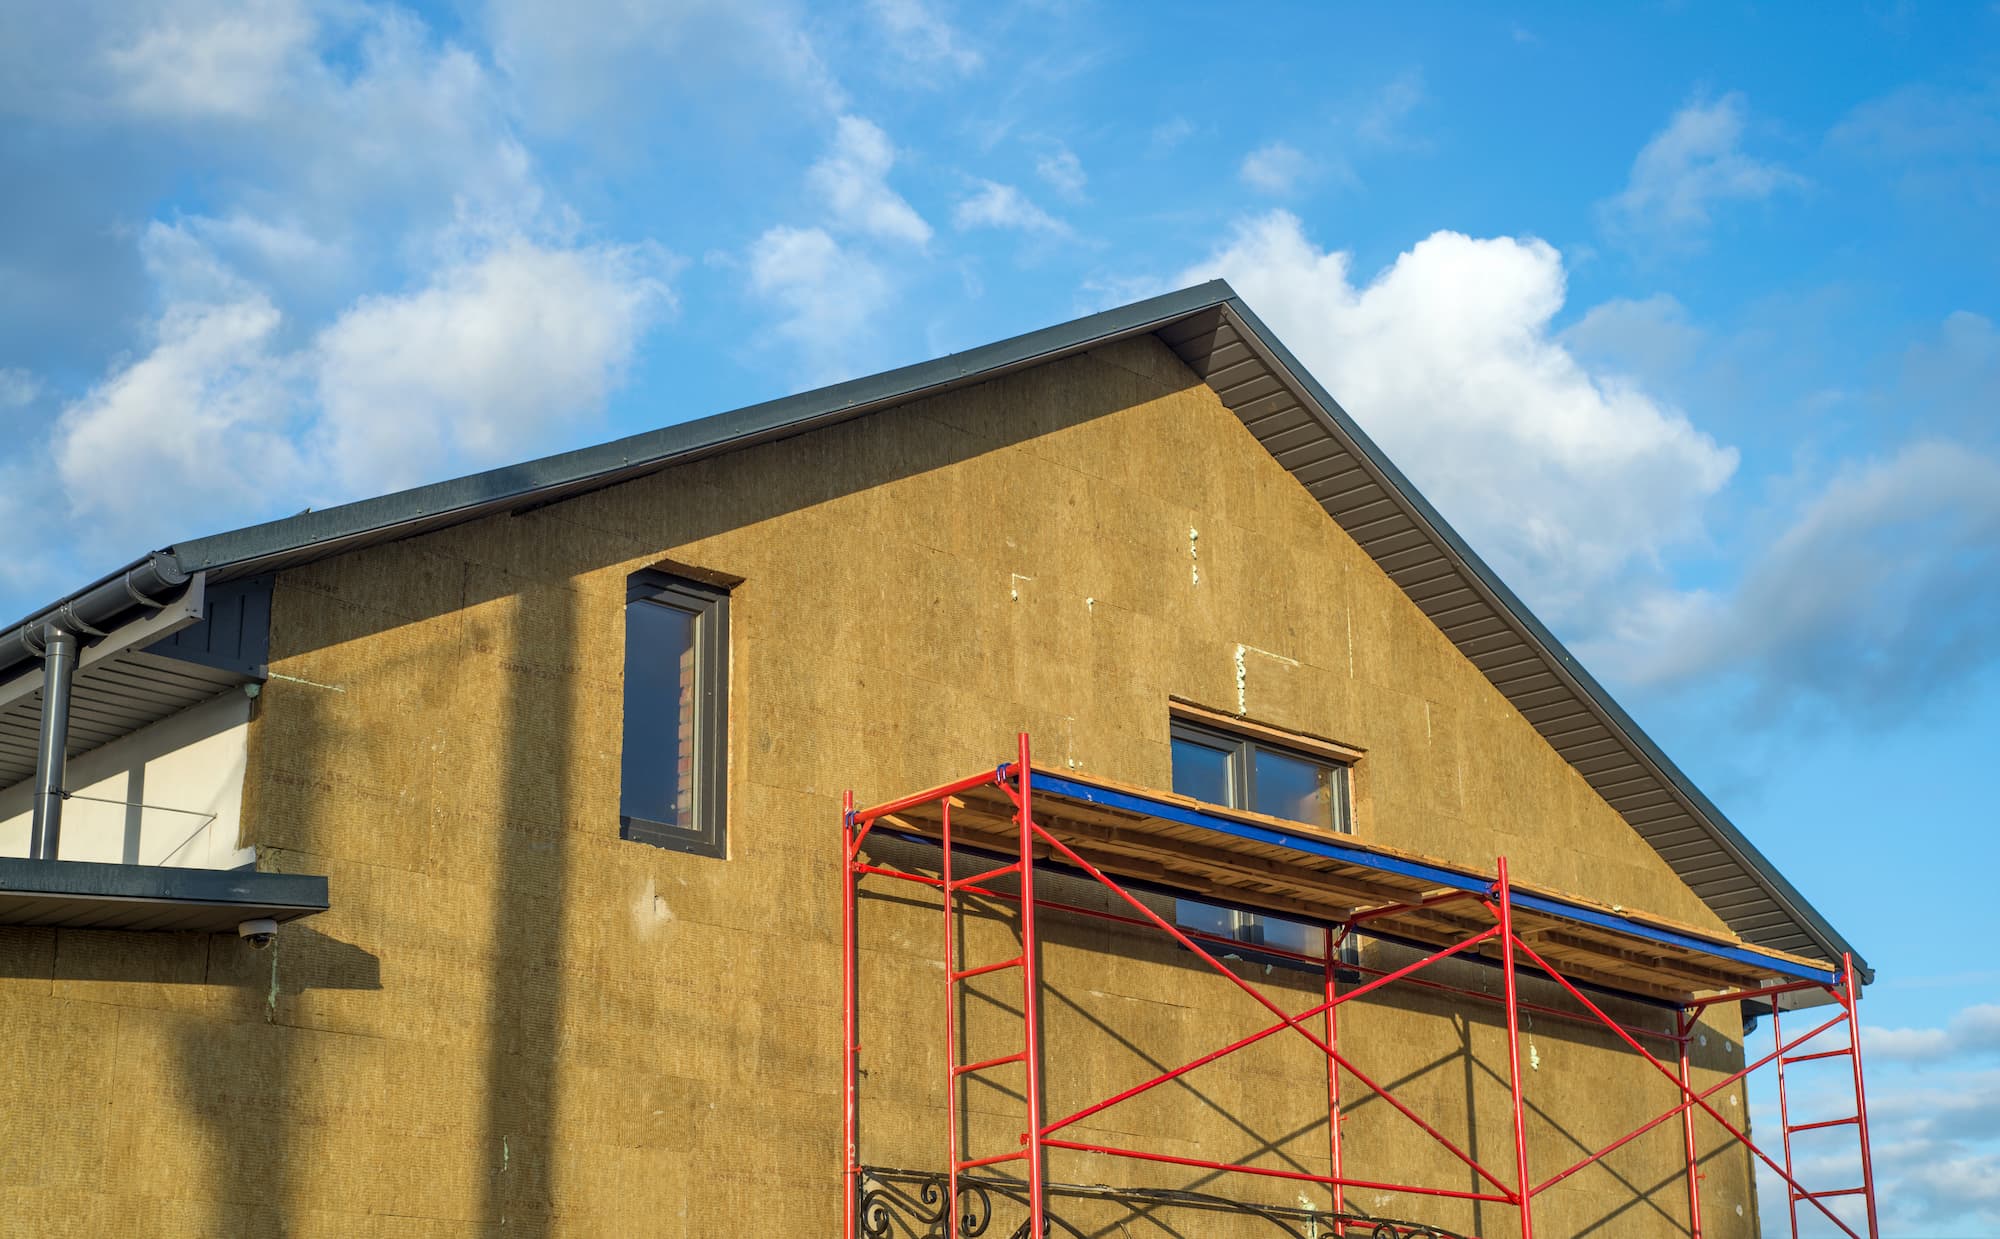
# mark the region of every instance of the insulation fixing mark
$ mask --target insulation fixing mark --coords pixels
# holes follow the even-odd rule
[[[268,679],[283,681],[327,690],[338,693],[344,693],[346,688],[340,685],[324,683],[267,670]]]

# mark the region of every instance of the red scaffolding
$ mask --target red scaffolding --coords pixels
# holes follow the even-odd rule
[[[1670,922],[1512,883],[1504,856],[1491,876],[1288,823],[1033,767],[1025,734],[1015,760],[969,777],[861,810],[846,796],[842,824],[844,983],[843,1049],[845,1238],[890,1234],[860,1152],[858,894],[863,878],[919,883],[940,891],[944,913],[946,1117],[944,1168],[924,1190],[929,1232],[950,1239],[982,1231],[991,1216],[962,1203],[962,1193],[996,1186],[974,1172],[1013,1165],[1021,1179],[1008,1185],[1025,1213],[1017,1237],[1049,1234],[1052,1195],[1102,1194],[1112,1189],[1048,1183],[1047,1150],[1071,1150],[1226,1174],[1264,1176],[1318,1185],[1330,1192],[1334,1212],[1316,1218],[1312,1234],[1444,1234],[1420,1223],[1386,1223],[1348,1211],[1348,1189],[1488,1202],[1514,1211],[1522,1239],[1534,1239],[1534,1200],[1550,1188],[1665,1123],[1681,1120],[1691,1237],[1703,1235],[1697,1133],[1698,1111],[1753,1153],[1784,1185],[1795,1239],[1803,1209],[1853,1239],[1864,1238],[1829,1202],[1859,1197],[1867,1239],[1879,1239],[1851,958],[1834,967]],[[1158,930],[1267,1010],[1272,1022],[1176,1067],[1052,1121],[1043,1111],[1038,908]],[[1390,985],[1413,985],[1490,1001],[1492,997],[1416,975],[1447,959],[1478,956],[1501,969],[1512,1116],[1511,1166],[1487,1167],[1351,1060],[1338,1035],[1339,1007]],[[1328,1174],[1214,1161],[1078,1140],[1067,1132],[1080,1121],[1264,1040],[1284,1033],[1300,1036],[1326,1058]],[[1530,1171],[1521,1070],[1522,1012],[1601,1025],[1674,1085],[1675,1104],[1585,1157],[1537,1180]],[[1259,953],[1318,969],[1324,989],[1316,1003],[1289,1014],[1209,949],[1239,951],[1241,942],[1180,927],[1159,914],[1114,873],[1145,873],[1147,890],[1168,889],[1204,901],[1316,920],[1325,928],[1317,955],[1260,946]],[[1412,1122],[1477,1177],[1472,1190],[1361,1179],[1344,1173],[1341,1138],[1342,1080],[1349,1079]],[[1023,1038],[1018,1052],[980,1062],[958,1063],[953,998],[966,980],[1011,971],[1021,976]],[[976,1156],[961,1147],[957,1097],[963,1077],[1013,1064],[1025,1072],[1025,1118],[1018,1148]],[[1697,1092],[1688,1047],[1703,1011],[1718,1003],[1756,1001],[1771,1013],[1772,1050]],[[1855,1112],[1837,1119],[1791,1125],[1784,1071],[1801,1062],[1845,1058],[1851,1067]],[[1799,1132],[1852,1126],[1859,1143],[1860,1184],[1812,1191],[1796,1178],[1790,1137]],[[1709,1100],[1767,1064],[1776,1064],[1783,1147],[1774,1158]],[[953,912],[967,896],[1016,906],[1019,950],[1008,957],[960,967]],[[936,877],[872,862],[863,847],[876,831],[939,845],[943,857]],[[1611,1017],[1587,990],[1675,1005],[1675,1033],[1630,1027]],[[1037,897],[1037,869],[1084,876],[1108,891],[1114,911]],[[1423,957],[1395,969],[1364,968],[1342,959],[1342,944],[1356,934],[1417,947]],[[1831,1005],[1833,1013],[1796,1037],[1784,1034],[1779,1011],[1794,994]],[[1523,1000],[1520,975],[1544,977],[1576,1004],[1572,1010]],[[990,868],[958,877],[954,857],[993,857]],[[1827,1050],[1805,1047],[1838,1029],[1847,1043]],[[1642,1037],[1666,1043],[1666,1061],[1642,1045]],[[1342,990],[1341,977],[1368,977]],[[1147,1200],[1176,1194],[1133,1192]]]

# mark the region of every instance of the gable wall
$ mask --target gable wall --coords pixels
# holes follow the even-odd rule
[[[1505,853],[1517,878],[1712,926],[1717,921],[1166,349],[1146,337],[812,434],[677,469],[557,505],[346,556],[281,575],[275,591],[270,683],[253,726],[245,834],[272,867],[329,874],[335,907],[258,957],[225,940],[184,944],[160,963],[210,979],[182,990],[66,976],[79,934],[48,935],[50,1010],[109,1020],[117,1048],[84,1092],[106,1097],[102,1179],[49,1182],[44,1200],[114,1211],[169,1197],[187,1233],[472,1234],[741,1234],[744,1217],[775,1233],[837,1234],[839,960],[835,825],[844,786],[864,804],[994,764],[1029,730],[1040,762],[1159,788],[1170,784],[1167,699],[1173,695],[1363,747],[1356,826],[1362,836],[1483,868]],[[732,599],[730,860],[700,860],[615,839],[625,577],[664,559],[743,578]],[[1055,918],[1045,932],[1052,1115],[1258,1027],[1261,1011],[1145,937]],[[942,1156],[936,905],[871,899],[864,910],[866,1161],[930,1167]],[[1324,1059],[1277,1037],[1239,1059],[1095,1119],[1080,1138],[1324,1173]],[[1361,1066],[1497,1167],[1507,1164],[1504,1039],[1491,1010],[1400,991],[1344,1011],[1341,1031]],[[1531,1127],[1544,1171],[1649,1116],[1665,1085],[1598,1035],[1549,1021],[1535,1027]],[[1670,1235],[1685,1202],[1672,1123],[1542,1198],[1539,1234]],[[1351,1109],[1348,1173],[1472,1188],[1470,1176],[1379,1101]],[[1708,1166],[1709,1234],[1742,1234],[1755,1211],[1740,1156]],[[1010,1052],[1009,995],[997,981],[965,1000],[966,1058]],[[1011,1148],[1017,1079],[967,1087],[975,1148]],[[1504,1234],[1510,1215],[1371,1195],[1363,1205]],[[1006,954],[1004,922],[968,919],[969,960]],[[1057,1156],[1054,1177],[1096,1183],[1118,1172],[1095,1160]],[[1731,1026],[1696,1053],[1709,1071],[1741,1062]],[[1318,978],[1269,977],[1282,1006],[1311,1002]],[[1254,1181],[1222,1188],[1290,1203],[1298,1191]],[[1466,966],[1456,983],[1495,992],[1498,975]],[[1199,1217],[1189,1234],[1238,1234]],[[1188,1187],[1181,1173],[1136,1181]]]

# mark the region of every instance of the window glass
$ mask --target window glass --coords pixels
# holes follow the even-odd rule
[[[725,856],[726,698],[728,660],[727,593],[709,586],[648,570],[630,578],[626,608],[620,806],[620,833],[623,838],[711,857]]]
[[[1233,755],[1229,750],[1203,743],[1190,737],[1176,735],[1172,742],[1172,791],[1209,803],[1226,805],[1231,803],[1231,766]]]
[[[1344,770],[1328,763],[1313,761],[1259,746],[1254,752],[1254,811],[1283,819],[1315,825],[1329,830],[1340,829],[1342,825],[1337,809],[1337,789],[1344,780]]]
[[[624,743],[621,766],[621,815],[685,829],[692,828],[692,771],[695,688],[695,614],[648,599],[629,602],[626,609],[626,670],[624,700]]]
[[[1172,728],[1172,791],[1212,804],[1247,809],[1274,817],[1343,832],[1350,829],[1347,798],[1348,769],[1340,763],[1315,758],[1177,719]],[[1176,920],[1184,927],[1232,939],[1253,946],[1260,945],[1316,957],[1326,948],[1321,927],[1184,899],[1176,901]],[[1342,959],[1351,956],[1351,944],[1342,947]]]

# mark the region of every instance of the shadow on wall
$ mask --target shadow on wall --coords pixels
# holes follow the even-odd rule
[[[1508,1120],[1504,1024],[1492,1005],[1392,985],[1356,1001],[1350,1014],[1371,1007],[1427,1016],[1456,1043],[1447,1051],[1376,1079],[1507,1184],[1514,1172],[1511,1139],[1490,1139]],[[1272,1107],[1255,1105],[1255,1078],[1236,1074],[1225,1060],[1160,1085],[1190,1125],[1156,1131],[1203,1141],[1198,1156],[1293,1173],[1326,1174],[1325,1118],[1298,1123],[1299,1107],[1282,1103],[1287,1085],[1274,1077]],[[1207,1051],[1270,1021],[1250,1000],[1226,997],[1243,1021],[1207,1043],[1162,1055],[1158,1026],[1143,1036],[1107,1017],[1105,997],[1073,971],[1058,979],[1045,974],[1044,1027],[1064,1026],[1063,1044],[1046,1035],[1042,1046],[1058,1072],[1077,1062],[1114,1062],[1117,1078],[1097,1080],[1088,1100],[1181,1066],[1191,1050]],[[1540,1210],[1564,1216],[1558,1233],[1586,1236],[1685,1231],[1686,1179],[1678,1165],[1659,1173],[1613,1156],[1588,1171],[1592,1199],[1542,1200]],[[1385,1164],[1382,1136],[1410,1122],[1350,1074],[1342,1073],[1349,1175],[1473,1192],[1498,1190],[1445,1153],[1423,1172]],[[1203,985],[1213,970],[1153,930],[1106,930],[1093,922],[1049,910],[1042,919],[1042,947],[1072,961],[1094,951],[1186,971],[1190,985]],[[1265,1233],[1275,1220],[1231,1222],[1189,1205],[1060,1201],[1058,1217],[1092,1235],[1116,1235],[1129,1224],[1166,1237]],[[1530,1177],[1538,1182],[1605,1142],[1579,1133],[1599,1126],[1599,1114],[1578,1110],[1573,1085],[1529,1078],[1526,1110],[1536,1149]],[[1638,1123],[1670,1105],[1671,1087],[1602,1027],[1544,1017],[1530,1027],[1547,1054],[1559,1046],[1602,1050],[1622,1057],[1606,1087],[1646,1089],[1658,1106],[1616,1104]],[[1483,1235],[1516,1224],[1512,1207],[1355,1190],[1347,1208]],[[969,1041],[968,1029],[1020,1020],[1018,981],[1010,990],[961,986],[954,992],[959,1063],[989,1057],[996,1047]],[[1191,1170],[1173,1188],[1269,1205],[1296,1206],[1313,1196],[1328,1209],[1326,1191],[1213,1171]],[[957,1135],[965,1157],[994,1152],[977,1145],[974,1118],[1024,1104],[1016,1081],[981,1073],[966,1079]],[[863,913],[896,922],[895,940],[909,942],[941,914],[936,898],[892,886],[862,892]],[[941,1088],[910,1073],[921,1054],[911,1050],[900,1067],[877,1058],[864,1087],[864,1119],[869,1098],[942,1099]],[[1319,976],[1265,971],[1233,965],[1288,1011],[1308,1006],[1318,997]],[[979,925],[1014,932],[1018,917],[1011,902],[962,905],[955,922],[960,943],[972,940]],[[889,839],[870,847],[871,860],[935,877],[935,854]],[[1497,974],[1479,965],[1455,960],[1429,973],[1431,979],[1482,992]],[[1607,1008],[1630,1027],[1657,1027],[1663,1020],[1659,1009],[1602,997]],[[1692,1049],[1695,1068],[1722,1073],[1735,1068],[1720,1037]],[[1087,1183],[1127,1181],[1102,1160],[1076,1164],[1081,1180],[1052,1167],[1052,1178]],[[1061,891],[1044,895],[1075,906],[1092,906],[1091,885],[1057,877]],[[1371,967],[1392,970],[1421,953],[1386,945],[1364,957]],[[1524,1001],[1567,1007],[1551,983],[1525,977]],[[1355,1043],[1342,1049],[1371,1075],[1384,1047]],[[1701,1155],[1703,1169],[1719,1169],[1740,1154],[1724,1145]],[[1012,1226],[1014,1202],[1002,1192],[992,1199],[997,1225]],[[961,857],[960,878],[994,863]],[[1658,1138],[1678,1144],[1681,1128],[1676,1120]],[[913,1045],[941,1030],[907,1029]],[[1114,1138],[1110,1141],[1147,1149],[1156,1142]],[[1013,1177],[1004,1163],[983,1173]],[[1167,915],[1173,901],[1160,899],[1154,909]],[[949,966],[966,967],[981,961],[962,957]],[[1012,891],[1006,878],[988,885]]]
[[[292,927],[280,934],[277,989],[262,953],[232,955],[247,1021],[226,1030],[192,1022],[174,1057],[180,1088],[207,1122],[205,1172],[219,1201],[208,1233],[297,1234],[308,1210],[423,1211],[414,1177],[469,1184],[476,1220],[528,1238],[550,1234],[559,1206],[557,1114],[562,1099],[567,972],[588,962],[565,936],[568,832],[577,829],[574,728],[591,687],[581,673],[596,656],[578,647],[582,616],[564,580],[963,461],[1200,383],[1184,370],[1147,377],[1097,360],[1077,360],[1103,379],[1104,401],[1009,398],[1006,411],[975,399],[962,426],[924,415],[922,405],[875,414],[886,433],[862,439],[850,423],[757,450],[780,454],[758,477],[782,476],[784,485],[733,486],[724,503],[681,505],[644,535],[585,530],[556,507],[488,518],[487,529],[518,547],[531,581],[409,544],[353,553],[315,587],[281,576],[274,602],[272,663],[338,649],[403,700],[357,727],[354,698],[267,691],[259,710],[285,711],[282,726],[252,730],[252,786],[281,768],[290,785],[266,793],[285,804],[245,804],[248,837],[271,867],[337,865],[378,844],[356,833],[413,828],[416,811],[357,774],[391,757],[356,758],[405,721],[449,716],[445,731],[397,738],[438,748],[422,757],[436,801],[423,807],[452,877],[482,886],[492,935],[429,995],[386,994],[385,1011],[483,996],[483,1009],[463,1011],[458,1034],[479,1039],[477,1131],[459,1131],[444,1117],[409,1115],[437,1082],[378,1078],[409,1066],[386,1047],[358,1051],[316,1034],[350,1031],[315,1019],[296,1029],[298,956],[318,960],[319,976],[359,977],[368,970]],[[373,1152],[376,1162],[328,1165],[369,1148],[368,1122],[379,1132],[410,1122],[435,1128],[416,1167]],[[390,987],[435,965],[380,929],[386,911],[357,937],[383,954]],[[451,615],[472,615],[459,651],[413,650],[404,630]],[[477,770],[499,769],[500,812],[472,814],[449,802]],[[713,461],[624,485],[640,497],[712,475]],[[383,894],[336,888],[331,921],[358,926],[353,909],[381,901]],[[358,1053],[384,1096],[370,1115],[351,1090],[366,1072],[333,1065]],[[461,691],[452,681],[478,675],[483,695],[462,712],[421,694]],[[801,974],[819,1006],[838,1007],[836,979]],[[381,795],[380,815],[360,826],[340,800]],[[821,1125],[838,1130],[832,1098]],[[837,1041],[835,1020],[818,1034]],[[617,1200],[578,1205],[616,1210]],[[828,1225],[837,1187],[828,1185]]]
[[[258,952],[232,934],[150,934],[96,930],[0,930],[4,933],[47,935],[48,946],[31,953],[0,950],[0,977],[37,980],[219,986],[267,997],[269,991],[258,991],[259,974],[275,959],[283,959],[283,990],[297,993],[309,990],[373,991],[382,989],[380,960],[376,955],[299,922],[281,929],[281,946]]]

